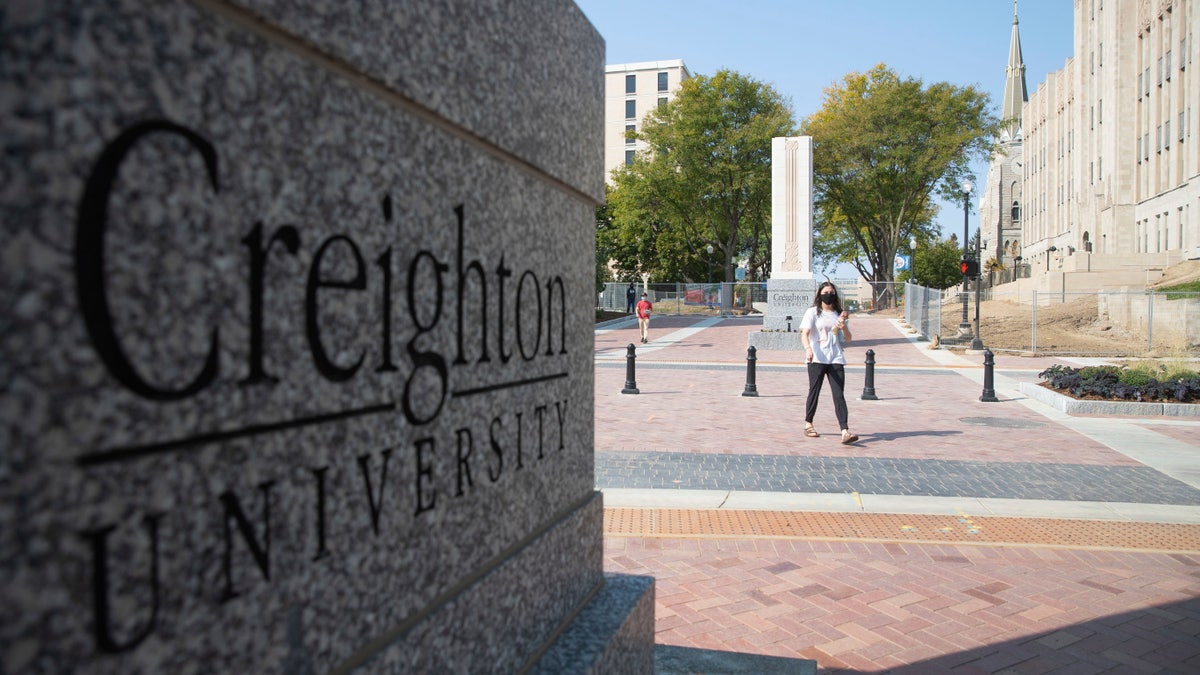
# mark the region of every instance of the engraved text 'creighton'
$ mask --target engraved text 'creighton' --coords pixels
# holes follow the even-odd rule
[[[198,396],[220,383],[252,388],[286,385],[285,370],[270,360],[270,344],[265,340],[267,267],[279,255],[309,260],[304,278],[293,281],[303,286],[301,317],[310,364],[288,364],[288,368],[310,366],[325,382],[350,384],[359,379],[395,378],[395,386],[371,389],[397,392],[395,397],[352,407],[264,421],[225,420],[219,427],[172,436],[168,429],[154,442],[82,449],[77,462],[84,471],[239,439],[248,439],[365,416],[395,414],[383,424],[406,423],[415,433],[403,447],[383,447],[331,465],[307,467],[309,500],[272,509],[274,480],[260,481],[250,495],[226,490],[210,506],[220,512],[223,529],[210,535],[224,550],[216,601],[232,600],[249,580],[235,578],[231,558],[244,547],[266,584],[271,580],[271,519],[316,510],[308,545],[316,560],[329,554],[332,547],[326,515],[330,472],[349,472],[362,478],[339,483],[359,486],[375,535],[390,507],[416,518],[439,507],[442,493],[466,497],[485,479],[496,484],[505,474],[563,449],[568,400],[525,400],[522,408],[493,411],[460,428],[424,433],[453,401],[570,377],[566,369],[566,289],[562,276],[509,266],[502,251],[497,260],[465,260],[466,206],[447,206],[457,224],[455,251],[365,249],[348,233],[315,238],[300,225],[253,222],[229,239],[240,254],[247,305],[221,310],[242,313],[247,343],[229,351],[245,355],[245,361],[222,363],[225,336],[214,325],[209,332],[205,354],[189,367],[190,381],[172,386],[157,383],[151,368],[127,352],[113,315],[114,291],[106,275],[105,239],[109,228],[109,210],[121,166],[136,145],[159,133],[187,141],[179,145],[202,159],[213,196],[220,192],[219,150],[197,131],[160,119],[130,126],[102,150],[87,181],[78,212],[74,265],[76,292],[88,337],[111,377],[136,396],[168,406]],[[155,630],[162,593],[172,586],[160,580],[159,547],[168,520],[162,513],[145,513],[142,532],[123,532],[112,522],[83,532],[93,555],[94,643],[103,652],[131,650]],[[343,298],[343,293],[369,294],[374,305],[372,348],[347,355],[326,345],[328,327],[321,324],[321,304]],[[117,574],[146,581],[150,606],[137,608],[139,628],[115,636],[110,589]],[[114,536],[139,540],[149,553],[149,570],[120,570],[108,552]],[[490,371],[512,377],[455,388],[453,373],[483,363],[501,366]],[[389,465],[409,461],[410,484],[389,486]],[[393,313],[414,330],[404,345],[395,345]],[[451,476],[436,476],[434,458],[448,452]],[[432,334],[446,321],[452,322],[450,345],[439,343]],[[335,274],[324,261],[336,253],[351,264]],[[392,198],[380,201],[384,221],[392,220]],[[479,314],[470,313],[468,299],[478,303]],[[531,371],[534,362],[547,362],[547,366]],[[489,327],[488,316],[493,309],[497,320]],[[243,498],[259,505],[243,507]]]

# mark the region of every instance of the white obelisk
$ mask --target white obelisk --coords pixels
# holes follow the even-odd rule
[[[799,325],[805,311],[812,303],[816,288],[812,266],[813,210],[812,188],[813,184],[812,137],[777,137],[772,140],[772,271],[767,283],[767,310],[764,317],[763,332],[755,331],[750,334],[750,344],[760,349],[797,349],[799,344]],[[790,334],[778,333],[790,330]]]

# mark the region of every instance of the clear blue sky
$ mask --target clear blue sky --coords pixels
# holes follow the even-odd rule
[[[820,108],[826,87],[840,82],[849,72],[863,72],[882,62],[903,76],[919,78],[927,83],[945,81],[961,86],[973,85],[990,94],[997,115],[1002,104],[1013,14],[1012,0],[706,0],[575,0],[606,42],[606,64],[682,59],[692,73],[710,75],[720,69],[730,69],[770,84],[791,102],[797,123]],[[1062,68],[1073,49],[1073,0],[1021,0],[1017,7],[1027,86],[1031,95],[1049,73]],[[944,234],[962,234],[962,206],[943,203],[938,219]],[[973,198],[970,230],[973,234],[977,225],[977,198]],[[987,166],[978,163],[974,168],[978,180],[983,181]],[[836,276],[855,276],[851,266],[842,266]]]

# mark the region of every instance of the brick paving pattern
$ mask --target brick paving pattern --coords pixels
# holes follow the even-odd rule
[[[1072,673],[1200,672],[1200,555],[1167,554],[996,546],[992,547],[790,540],[621,538],[609,536],[604,540],[607,570],[652,575],[656,578],[656,639],[658,643],[817,660],[820,672],[973,673]]]
[[[734,455],[676,452],[608,452],[595,455],[596,488],[643,488],[727,490],[816,493],[844,493],[1080,501],[1108,501],[1159,504],[1200,505],[1200,491],[1148,467],[1005,462],[975,462],[951,460],[917,460],[882,458],[769,455]]]
[[[1200,554],[1193,542],[1199,517],[1185,525],[1029,520],[1001,537],[998,519],[959,519],[965,529],[949,541],[934,541],[957,521],[834,513],[834,531],[720,529],[733,521],[694,508],[672,515],[691,525],[651,535],[613,525],[619,513],[664,527],[665,513],[615,507],[606,510],[605,570],[655,576],[657,643],[665,645],[815,660],[824,673],[1195,673],[1200,672]],[[815,426],[825,435],[809,440],[800,433],[807,382],[798,353],[760,351],[756,365],[759,397],[744,397],[746,334],[760,325],[744,318],[719,321],[659,316],[652,324],[652,342],[637,349],[638,396],[619,394],[625,379],[625,345],[635,341],[636,327],[596,332],[596,471],[598,488],[651,488],[658,495],[685,489],[1005,498],[1014,499],[1177,505],[1200,505],[1200,419],[1128,419],[1150,446],[1178,449],[1171,461],[1185,466],[1180,480],[1123,452],[1106,437],[1110,417],[1066,425],[1056,413],[1015,395],[1015,382],[1038,382],[1037,373],[1059,359],[997,355],[998,403],[979,402],[981,377],[974,357],[934,360],[886,318],[856,317],[846,377],[851,426],[862,440],[853,446],[840,445],[828,392],[824,391]],[[877,402],[860,400],[866,349],[875,350]],[[817,513],[763,512],[760,517],[789,523],[812,522]]]

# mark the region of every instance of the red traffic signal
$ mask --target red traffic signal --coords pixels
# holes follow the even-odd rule
[[[963,258],[960,263],[960,269],[962,274],[967,277],[977,277],[979,274],[979,267],[978,260],[969,258]]]

